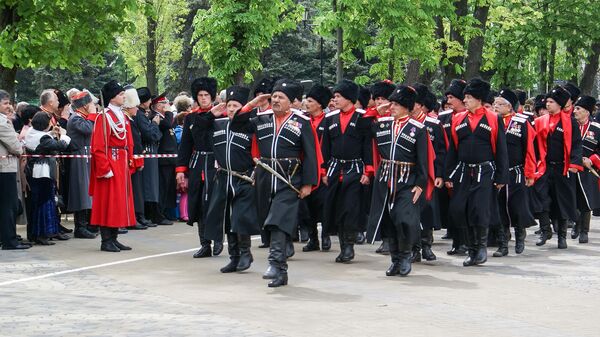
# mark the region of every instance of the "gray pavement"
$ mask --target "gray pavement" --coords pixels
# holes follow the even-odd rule
[[[463,257],[446,256],[450,243],[440,239],[441,231],[435,234],[434,252],[439,256],[436,262],[414,264],[412,273],[406,278],[384,276],[390,259],[373,253],[377,246],[368,245],[356,246],[356,260],[349,265],[333,263],[339,251],[335,241],[332,251],[303,253],[300,244],[296,243],[296,254],[289,262],[290,286],[274,289],[268,288],[261,276],[266,267],[267,249],[252,248],[255,262],[246,273],[222,274],[218,270],[229,261],[225,250],[219,257],[198,260],[191,257],[197,246],[196,229],[181,223],[129,233],[120,237],[120,241],[133,247],[129,252],[109,253],[99,252],[99,240],[71,239],[49,247],[35,246],[27,251],[0,251],[0,336],[368,336],[545,336],[600,336],[600,284],[600,220],[594,219],[589,244],[582,245],[569,238],[569,250],[557,250],[555,237],[543,247],[535,247],[533,230],[529,231],[525,253],[516,257],[512,241],[509,257],[491,258],[494,248],[489,248],[490,256],[485,266],[462,268]]]

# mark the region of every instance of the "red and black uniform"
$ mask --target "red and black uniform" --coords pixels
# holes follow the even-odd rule
[[[576,205],[576,175],[568,171],[570,167],[582,172],[582,145],[581,134],[577,122],[566,110],[559,113],[544,115],[535,120],[536,138],[540,157],[545,159],[538,168],[538,174],[543,174],[546,178],[551,201],[550,210],[550,217],[558,227],[559,240],[566,236],[567,220],[575,221],[577,217]],[[549,238],[552,234],[548,223],[540,223],[542,234]]]
[[[275,115],[272,110],[257,113],[256,117],[250,118],[250,114],[243,110],[233,118],[233,123],[239,123],[240,127],[250,128],[257,139],[260,161],[278,173],[297,189],[307,185],[317,186],[319,182],[319,158],[316,134],[310,123],[310,118],[298,112],[290,112],[282,116]],[[270,232],[269,270],[262,277],[269,278],[278,278],[284,274],[287,284],[287,252],[291,244],[291,235],[297,229],[299,202],[298,194],[287,184],[266,170],[258,166],[255,171],[256,202],[258,215],[258,224]]]
[[[370,134],[372,119],[363,117],[364,111],[358,111],[353,107],[348,111],[334,111],[327,114],[325,118],[325,128],[322,141],[323,167],[326,171],[328,182],[326,193],[323,223],[323,229],[326,234],[333,235],[338,234],[342,250],[352,250],[358,232],[362,229],[364,218],[362,204],[364,200],[361,196],[363,189],[360,180],[363,175],[373,176],[372,153],[372,142]]]
[[[453,192],[449,205],[449,213],[452,223],[459,227],[467,229],[467,238],[469,249],[469,256],[480,255],[482,262],[486,256],[487,236],[489,227],[497,222],[498,215],[497,190],[493,184],[508,184],[508,159],[503,122],[501,117],[481,106],[474,112],[465,112],[454,115],[452,119],[451,139],[449,149],[446,158],[446,181],[453,182]]]
[[[206,215],[208,208],[208,202],[213,180],[216,172],[212,141],[213,131],[211,127],[206,125],[210,122],[201,116],[210,112],[211,107],[205,109],[197,108],[185,117],[181,140],[178,151],[178,156],[176,172],[183,172],[187,174],[188,178],[188,212],[189,216],[188,225],[193,225],[194,221],[198,223],[198,232],[200,240],[202,246],[210,246],[211,241],[204,238],[204,234],[206,219]]]
[[[585,243],[589,231],[591,216],[591,212],[596,209],[600,208],[600,199],[599,178],[592,173],[590,169],[584,168],[584,170],[577,173],[577,207],[580,213],[576,226],[575,232],[581,232],[581,235],[585,235],[585,240],[580,239],[580,243]],[[596,172],[600,171],[600,123],[589,121],[583,125],[579,125],[582,137],[582,156],[590,159]]]
[[[435,153],[435,158],[433,164],[435,177],[444,178],[444,173],[445,158],[447,150],[447,137],[442,125],[435,115],[431,114],[426,114],[422,112],[413,118],[423,124],[425,127]],[[423,247],[431,248],[433,241],[433,230],[439,230],[441,227],[441,220],[437,189],[434,189],[431,200],[422,199],[421,208],[421,224],[422,228],[420,240],[417,240],[417,244],[413,247],[415,251],[419,251]]]
[[[461,250],[466,249],[466,232],[464,228],[452,223],[448,208],[449,208],[450,198],[452,194],[452,190],[447,189],[444,185],[438,194],[438,199],[441,222],[441,227],[447,229],[448,235],[452,240],[452,249],[447,253],[452,255],[458,252],[467,253]],[[460,111],[446,110],[439,113],[437,117],[445,132],[446,154],[449,149],[452,136],[452,119],[454,115],[467,112],[467,110]],[[444,172],[446,168],[444,162]]]
[[[372,243],[381,231],[381,238],[388,240],[392,262],[396,265],[402,259],[410,259],[413,246],[420,236],[421,208],[419,202],[413,203],[413,194],[412,189],[416,186],[421,188],[422,192],[421,198],[429,197],[432,190],[434,170],[431,158],[435,155],[432,147],[429,142],[425,125],[407,116],[394,121],[394,117],[380,117],[372,126],[372,135],[375,139],[376,151],[374,158],[377,169],[373,184],[373,189],[367,234],[367,239]]]
[[[535,222],[529,203],[529,191],[525,183],[525,179],[535,179],[537,164],[534,147],[535,131],[528,120],[527,116],[522,114],[509,114],[503,117],[504,131],[506,135],[506,141],[508,153],[509,175],[509,181],[500,191],[498,198],[501,223],[501,227],[498,233],[498,243],[500,248],[507,252],[508,238],[510,227],[514,227],[517,246],[522,245],[526,236],[525,228],[532,226]]]
[[[317,224],[323,221],[323,212],[325,200],[325,195],[327,186],[320,184],[318,188],[313,191],[309,196],[300,201],[300,205],[299,216],[301,224],[307,231],[309,235],[309,244],[303,248],[304,251],[319,250],[319,244]],[[317,116],[310,116],[310,123],[315,130],[317,135],[317,146],[320,150],[324,132],[325,130],[325,114],[324,112]],[[328,249],[325,242],[328,236],[323,232],[324,251]],[[326,170],[321,167],[321,176],[324,176]]]

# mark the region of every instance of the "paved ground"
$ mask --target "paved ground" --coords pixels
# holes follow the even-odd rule
[[[135,232],[123,236],[121,241],[134,247],[131,252],[105,253],[99,251],[99,240],[74,239],[48,247],[36,246],[27,251],[0,251],[0,336],[344,336],[529,336],[557,337],[562,336],[600,336],[600,280],[600,229],[591,232],[591,244],[581,245],[569,239],[569,250],[556,250],[556,239],[542,248],[535,247],[533,232],[529,232],[525,254],[516,257],[512,241],[510,257],[490,258],[486,266],[462,268],[462,257],[450,257],[445,254],[450,242],[439,239],[441,232],[437,232],[434,247],[439,261],[414,265],[410,277],[385,277],[390,258],[374,254],[375,245],[357,246],[357,258],[351,265],[342,265],[332,262],[339,251],[303,253],[300,244],[296,244],[296,254],[290,262],[290,286],[270,290],[260,276],[266,268],[266,249],[253,248],[255,262],[249,271],[241,274],[222,274],[217,270],[228,261],[225,251],[220,257],[194,260],[191,255],[197,245],[196,229],[180,224]],[[600,228],[599,220],[594,220],[591,228]]]

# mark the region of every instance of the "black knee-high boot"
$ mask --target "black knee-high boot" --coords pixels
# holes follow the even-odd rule
[[[230,257],[230,261],[227,265],[220,269],[220,272],[225,273],[230,273],[236,271],[236,269],[240,259],[240,251],[238,239],[238,235],[234,233],[227,233],[228,251]]]
[[[120,250],[115,244],[113,240],[113,229],[108,227],[100,227],[101,241],[101,251],[114,252],[120,252]]]
[[[112,228],[112,236],[114,245],[121,250],[132,250],[132,248],[124,245],[120,243],[117,239],[118,235],[118,228]]]
[[[251,239],[250,235],[238,235],[240,258],[238,263],[236,267],[236,271],[243,271],[248,269],[251,265],[253,261],[253,257],[250,250],[251,246]]]
[[[276,228],[271,231],[271,240],[270,245],[269,264],[275,268],[275,274],[268,286],[271,287],[278,287],[287,285],[288,281],[287,268],[288,270],[287,261],[287,241],[292,239],[284,232]]]
[[[591,211],[586,211],[588,212],[582,212],[580,216],[581,221],[580,222],[580,228],[579,243],[588,243],[589,237],[588,239],[588,234],[590,227],[591,215]]]

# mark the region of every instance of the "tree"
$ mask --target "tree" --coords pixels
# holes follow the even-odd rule
[[[187,0],[138,0],[137,8],[130,10],[129,15],[134,21],[133,29],[125,32],[119,37],[119,48],[125,59],[127,64],[137,79],[135,86],[147,86],[153,94],[158,94],[166,87],[168,82],[175,78],[173,63],[181,59],[183,54],[183,32],[185,28],[186,18],[190,11]]]
[[[93,63],[102,63],[103,59],[101,52],[111,50],[115,45],[114,34],[128,29],[132,25],[127,19],[125,9],[133,9],[136,5],[135,0],[107,0],[85,1],[47,0],[5,0],[0,3],[0,61],[0,87],[12,93],[14,89],[17,70],[45,66],[63,69],[79,69],[81,60],[86,59]]]
[[[285,31],[295,28],[301,18],[303,8],[292,0],[272,1],[250,0],[211,0],[209,10],[199,10],[194,21],[194,38],[197,42],[194,48],[194,53],[202,57],[210,67],[209,74],[217,78],[221,86],[226,86],[234,83],[239,84],[252,81],[252,71],[263,69],[260,61],[263,50],[269,46],[275,36]]]

